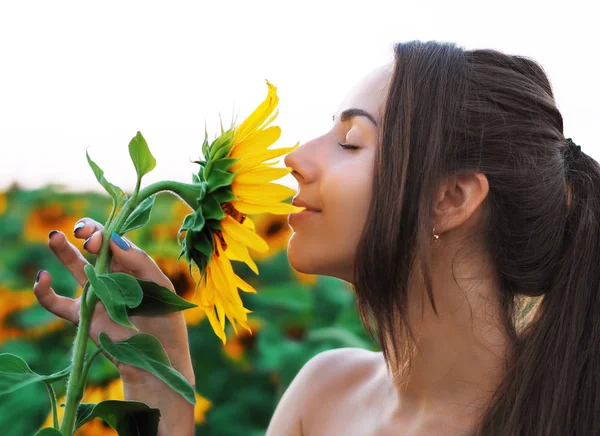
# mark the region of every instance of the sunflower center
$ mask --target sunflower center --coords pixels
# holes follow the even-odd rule
[[[246,215],[243,214],[236,209],[235,208],[231,203],[228,202],[221,205],[223,211],[234,219],[242,225],[246,218]]]
[[[222,249],[224,252],[227,248],[227,244],[224,238],[221,230],[216,230],[215,229],[214,234],[218,239]],[[219,257],[219,253],[217,248],[215,245],[214,254],[218,257]]]

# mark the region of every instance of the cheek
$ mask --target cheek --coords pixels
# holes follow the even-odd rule
[[[325,224],[332,253],[345,263],[353,263],[358,243],[367,219],[371,197],[372,170],[371,161],[365,157],[361,158],[350,159],[334,168],[322,179],[321,190],[323,203]]]

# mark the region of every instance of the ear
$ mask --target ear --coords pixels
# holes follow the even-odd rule
[[[459,227],[472,218],[476,219],[478,209],[488,195],[489,189],[489,184],[486,176],[481,173],[473,173],[464,175],[455,175],[448,177],[443,180],[437,193],[434,205],[434,221],[437,233],[443,233]]]

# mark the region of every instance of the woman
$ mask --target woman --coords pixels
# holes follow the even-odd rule
[[[382,67],[365,78],[341,104],[330,131],[297,149],[285,158],[300,186],[295,202],[310,211],[289,217],[294,232],[288,250],[290,264],[300,272],[334,276],[353,283],[363,323],[378,335],[383,353],[348,348],[324,352],[308,362],[285,393],[272,418],[268,435],[600,435],[600,271],[597,256],[600,251],[600,167],[563,136],[563,121],[544,70],[532,60],[491,50],[464,50],[453,44],[414,41],[397,45],[394,67]],[[126,398],[140,400],[162,410],[161,435],[193,434],[192,406],[148,373],[121,365]],[[176,368],[194,383],[183,316],[176,314],[152,320],[136,319],[139,330],[158,336]],[[143,251],[118,237],[111,241],[115,269],[173,288],[166,277]],[[78,301],[56,296],[50,287],[50,274],[43,272],[33,288],[41,304],[58,316],[77,323]],[[48,245],[83,285],[83,257],[59,232],[52,235]],[[97,254],[102,241],[101,225],[85,217],[74,236],[88,239],[86,250]],[[94,317],[91,338],[106,330],[115,341],[128,337],[132,332],[112,323],[101,309]],[[529,297],[541,297],[524,320],[520,315]]]

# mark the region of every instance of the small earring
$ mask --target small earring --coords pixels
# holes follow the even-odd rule
[[[435,224],[433,227],[433,240],[435,241],[439,240],[440,235],[436,233],[435,226],[436,228]]]

